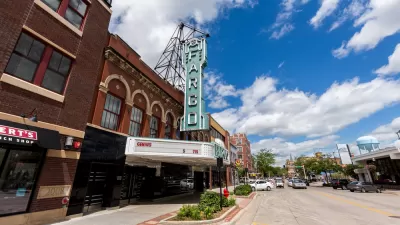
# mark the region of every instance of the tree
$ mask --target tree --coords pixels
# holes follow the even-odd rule
[[[355,179],[359,178],[358,177],[358,176],[354,171],[355,169],[359,169],[363,167],[359,165],[355,165],[351,164],[352,165],[346,165],[346,167],[344,167],[343,171],[344,175],[349,176]]]
[[[259,173],[263,174],[265,176],[268,172],[272,172],[273,168],[272,166],[275,162],[275,154],[272,153],[272,150],[265,149],[261,149],[258,153],[254,155],[254,161],[257,169]]]

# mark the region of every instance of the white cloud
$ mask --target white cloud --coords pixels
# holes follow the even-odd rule
[[[210,100],[210,104],[208,106],[211,108],[218,109],[222,109],[227,107],[231,105],[228,102],[225,98],[231,96],[235,97],[239,94],[236,89],[235,86],[228,84],[225,83],[222,78],[222,75],[214,73],[215,72],[207,72],[204,76],[204,89],[208,100]]]
[[[223,126],[230,131],[245,132],[249,135],[258,135],[262,136],[271,135],[298,136],[316,137],[329,135],[333,134],[351,124],[355,123],[392,104],[400,102],[400,80],[389,80],[378,78],[368,82],[360,83],[358,78],[339,83],[334,83],[321,95],[306,93],[297,89],[293,90],[281,89],[277,88],[278,80],[267,76],[257,77],[252,86],[240,91],[242,104],[239,108],[229,108],[212,116]]]
[[[281,68],[285,63],[285,61],[282,61],[278,66],[278,68]]]
[[[113,8],[112,21],[110,27],[111,32],[117,33],[120,36],[142,56],[143,60],[152,67],[154,67],[162,53],[180,21],[194,21],[198,26],[203,26],[207,23],[215,20],[227,9],[238,7],[248,6],[252,7],[257,2],[253,0],[187,0],[183,1],[177,0],[119,0],[113,0]]]
[[[368,0],[352,0],[350,4],[341,12],[341,14],[337,20],[332,24],[330,29],[329,32],[330,32],[336,29],[342,25],[342,24],[348,20],[354,19],[360,16],[365,10],[367,5],[366,6],[366,1]]]
[[[335,57],[344,57],[348,55],[351,51],[358,52],[363,51],[370,50],[374,48],[386,37],[394,35],[400,31],[400,0],[371,0],[366,11],[355,21],[354,25],[355,27],[362,26],[361,30],[355,33],[351,38],[345,45],[338,48],[347,54],[335,54],[335,50],[333,53]]]
[[[382,76],[389,75],[394,75],[400,73],[400,44],[398,44],[395,49],[392,55],[388,57],[388,64],[383,66],[374,72]]]
[[[400,117],[397,117],[391,121],[391,123],[380,126],[371,132],[370,136],[371,135],[375,137],[380,141],[382,142],[387,141],[393,141],[399,138],[398,137],[396,134],[400,129]]]
[[[321,5],[315,16],[310,20],[310,24],[315,28],[318,28],[326,17],[330,16],[337,8],[339,3],[339,0],[322,0],[321,3]]]
[[[305,155],[309,153],[313,153],[313,150],[319,148],[317,149],[323,148],[330,147],[334,148],[334,145],[339,137],[335,135],[329,135],[331,136],[326,136],[318,139],[314,139],[308,140],[302,142],[294,143],[278,137],[269,139],[264,139],[257,142],[251,144],[252,149],[253,153],[255,153],[264,148],[271,149],[276,155],[277,153],[276,160],[276,165],[280,166],[284,164],[286,159],[289,159],[290,155],[294,157],[298,157],[302,155]]]
[[[290,32],[295,28],[294,24],[292,22],[292,17],[294,13],[298,11],[298,7],[302,5],[306,4],[310,1],[308,0],[282,0],[281,3],[281,10],[278,14],[274,23],[268,31],[272,32],[271,36],[269,37],[272,39],[279,39],[281,38]]]

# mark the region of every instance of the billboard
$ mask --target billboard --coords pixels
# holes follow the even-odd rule
[[[180,130],[182,131],[209,130],[209,119],[205,109],[205,104],[203,86],[204,69],[207,64],[207,44],[205,38],[192,38],[185,43],[183,49],[183,63],[186,73],[185,97],[184,110],[184,115],[181,120],[181,125]]]
[[[341,163],[346,165],[347,164],[352,164],[352,161],[350,156],[349,151],[347,147],[347,144],[337,144],[337,147],[340,159],[341,159]]]

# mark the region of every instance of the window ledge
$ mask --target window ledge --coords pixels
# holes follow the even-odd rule
[[[45,97],[56,101],[62,103],[64,102],[64,96],[61,95],[48,90],[33,84],[20,79],[8,74],[4,73],[3,73],[1,77],[0,82],[6,83],[20,88],[34,93]]]
[[[74,26],[64,18],[56,12],[54,11],[44,3],[40,0],[35,0],[34,3],[51,15],[64,25],[70,29],[79,36],[82,37],[83,33],[83,32]]]

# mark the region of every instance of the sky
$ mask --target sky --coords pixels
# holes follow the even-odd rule
[[[371,135],[379,139],[382,147],[391,145],[397,138],[396,131],[400,130],[400,33],[400,0],[184,0],[113,0],[113,14],[110,26],[110,31],[119,35],[141,55],[143,61],[152,67],[156,64],[179,22],[190,23],[210,33],[208,41],[208,66],[205,72],[205,83],[207,110],[226,129],[231,133],[246,133],[251,143],[253,154],[264,148],[273,150],[277,155],[277,165],[282,165],[291,156],[309,155],[316,151],[334,152],[337,144],[350,144],[356,154],[355,141],[360,136]]]

